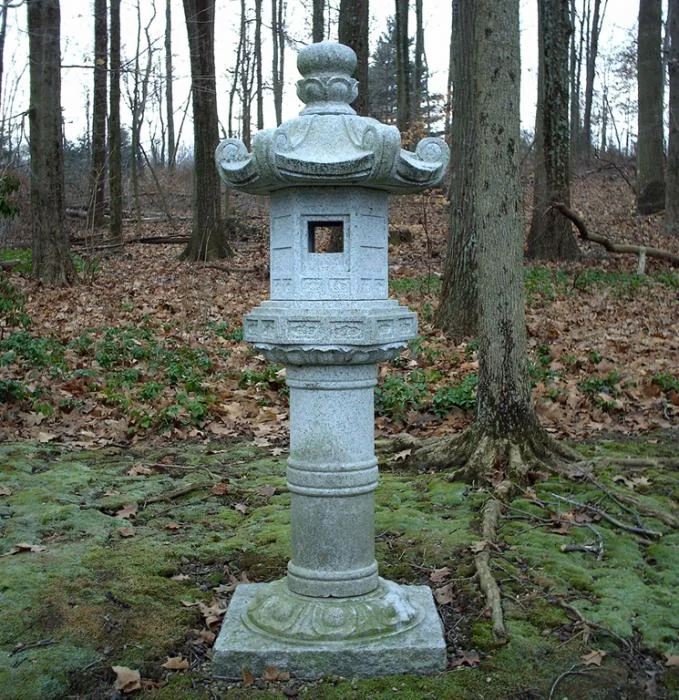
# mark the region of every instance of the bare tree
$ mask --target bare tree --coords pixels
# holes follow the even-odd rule
[[[94,79],[92,109],[92,133],[90,185],[90,195],[88,205],[88,227],[100,227],[104,224],[106,165],[106,128],[107,106],[107,53],[108,47],[107,24],[107,0],[94,0]]]
[[[355,51],[358,60],[355,74],[360,86],[358,97],[353,104],[358,114],[367,116],[369,112],[369,96],[368,73],[370,48],[369,43],[369,0],[341,0],[339,12],[339,23],[338,28],[339,42],[351,47]]]
[[[477,267],[476,262],[477,226],[474,211],[475,203],[472,178],[475,137],[474,133],[476,103],[473,99],[475,90],[474,57],[479,45],[475,38],[475,4],[466,0],[453,0],[452,8],[453,22],[451,38],[451,58],[454,112],[450,133],[451,151],[456,156],[452,159],[450,191],[450,218],[441,297],[436,317],[437,325],[451,338],[457,341],[475,335],[477,331]]]
[[[256,75],[256,92],[257,114],[257,129],[262,130],[264,126],[263,91],[263,73],[262,50],[262,38],[261,34],[262,24],[262,0],[255,0],[255,24],[254,49],[254,55]]]
[[[324,17],[326,0],[313,0],[312,9],[312,41],[315,43],[323,41],[324,37],[324,32],[325,22]]]
[[[594,90],[594,84],[596,73],[596,64],[598,56],[598,45],[607,3],[606,0],[602,12],[601,0],[594,0],[593,12],[589,0],[587,1],[587,20],[589,28],[586,55],[586,71],[585,104],[583,122],[583,135],[582,139],[583,155],[590,158],[592,151],[592,110]]]
[[[216,95],[216,82],[214,56],[214,36],[215,0],[183,0],[190,54],[194,128],[193,220],[192,236],[181,257],[194,261],[222,258],[228,254],[220,208],[220,184],[214,161],[214,153],[219,140]]]
[[[284,16],[285,18],[285,0],[272,0],[271,11],[272,51],[272,88],[277,125],[281,124],[282,120],[282,100],[284,80],[285,31]]]
[[[30,87],[30,103],[29,112],[31,169],[30,186],[33,276],[45,283],[60,286],[71,283],[75,275],[70,255],[68,234],[64,224],[64,176],[61,120],[60,0],[27,0],[27,20],[29,40]]]
[[[475,199],[474,218],[477,234],[479,371],[476,422],[461,435],[444,438],[413,452],[412,461],[432,469],[458,465],[463,477],[478,484],[508,480],[525,483],[531,470],[546,462],[556,465],[575,456],[571,451],[555,442],[540,426],[532,403],[528,370],[522,257],[523,235],[519,162],[520,124],[519,0],[461,0],[461,6],[474,3],[476,50],[473,57],[474,82],[472,95],[474,120],[472,168],[470,196]]]
[[[167,161],[170,172],[174,171],[176,164],[176,151],[174,120],[173,93],[173,66],[171,33],[172,27],[171,0],[166,0],[165,49],[165,95],[166,99],[167,141]]]
[[[397,87],[398,101],[397,126],[401,132],[408,131],[411,125],[412,115],[412,102],[410,72],[410,61],[408,24],[409,0],[395,0],[396,53],[397,73]]]
[[[120,113],[120,100],[121,96],[120,79],[121,66],[120,47],[120,0],[110,0],[110,46],[109,109],[108,132],[109,164],[109,208],[110,212],[109,225],[110,237],[116,241],[123,243],[122,224],[123,197],[122,188],[121,126]]]
[[[557,260],[571,260],[579,257],[579,250],[572,231],[570,222],[551,206],[555,203],[563,203],[570,207],[569,91],[569,42],[570,24],[568,3],[564,0],[538,0],[538,32],[539,54],[535,149],[536,156],[533,209],[527,245],[527,257]]]
[[[668,34],[669,38],[668,55],[669,91],[669,131],[667,165],[665,224],[666,231],[673,235],[679,235],[679,0],[668,0]]]
[[[663,210],[665,202],[663,123],[663,96],[664,84],[661,52],[662,16],[661,0],[639,0],[638,53],[638,131],[637,154],[637,210],[642,214],[649,214]]]

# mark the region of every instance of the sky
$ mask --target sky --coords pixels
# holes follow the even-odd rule
[[[5,55],[5,78],[3,82],[3,114],[17,115],[25,111],[28,105],[27,37],[25,31],[25,7],[10,11]],[[445,92],[447,76],[451,20],[451,0],[424,0],[425,46],[431,75],[430,89],[435,92]],[[215,44],[219,117],[226,124],[230,80],[227,71],[233,67],[239,22],[240,2],[236,0],[217,0]],[[66,66],[92,64],[92,0],[62,0],[62,63]],[[537,71],[536,0],[521,0],[522,97],[521,102],[522,129],[533,130],[534,121]],[[62,99],[66,138],[74,141],[86,131],[87,98],[91,94],[92,72],[88,68],[72,67],[62,71]],[[179,128],[190,90],[187,41],[181,0],[172,0],[173,26],[175,129]],[[628,41],[637,19],[638,3],[631,0],[608,0],[601,42],[601,53],[610,53]],[[286,21],[299,46],[309,40],[309,14],[301,0],[288,0]],[[136,42],[136,0],[121,0],[123,58],[133,56]],[[295,65],[295,48],[288,48],[286,54],[286,85],[284,103],[284,119],[294,118],[301,107],[293,89],[298,76]],[[387,17],[393,13],[394,0],[370,0],[372,45],[386,28]],[[157,16],[149,31],[159,60],[163,60],[164,9],[166,0],[155,0]],[[275,126],[271,93],[267,92],[265,99],[265,127]],[[270,64],[270,33],[265,29],[263,45],[265,70]],[[189,107],[181,138],[187,145],[191,140],[191,111]],[[140,0],[143,23],[151,14],[154,0]],[[264,3],[264,22],[268,24],[269,3]],[[145,126],[145,138],[149,138],[149,129]]]

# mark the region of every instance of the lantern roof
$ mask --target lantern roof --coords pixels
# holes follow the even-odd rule
[[[297,67],[303,77],[297,82],[297,95],[306,106],[297,118],[287,121],[277,128],[260,131],[254,135],[251,153],[238,139],[227,139],[221,142],[216,151],[217,166],[223,180],[230,186],[255,194],[265,194],[282,188],[305,186],[362,186],[394,193],[413,193],[441,184],[448,166],[449,148],[440,138],[424,138],[418,143],[414,152],[401,148],[400,133],[396,127],[383,124],[372,118],[359,116],[350,105],[358,95],[358,82],[352,77],[357,61],[352,48],[333,42],[325,41],[307,46],[298,53]]]

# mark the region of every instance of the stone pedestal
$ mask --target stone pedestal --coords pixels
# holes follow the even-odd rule
[[[440,139],[422,139],[414,153],[401,149],[398,130],[356,115],[350,104],[356,98],[355,54],[347,47],[322,41],[300,51],[298,94],[306,106],[299,118],[254,136],[252,154],[237,140],[226,139],[215,154],[222,178],[230,185],[256,194],[271,194],[271,297],[244,318],[244,337],[271,360],[285,365],[290,394],[290,451],[287,476],[291,499],[292,550],[286,579],[270,583],[241,585],[235,591],[214,649],[213,664],[216,675],[239,679],[244,667],[258,675],[269,665],[307,679],[329,675],[368,676],[396,673],[434,673],[446,667],[446,652],[442,628],[429,587],[400,585],[380,579],[374,549],[374,497],[379,475],[374,450],[374,393],[378,363],[393,358],[418,334],[415,314],[388,298],[387,233],[389,192],[415,192],[440,183],[446,171],[449,150]]]

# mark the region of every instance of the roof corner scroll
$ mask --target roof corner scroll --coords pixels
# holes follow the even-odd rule
[[[298,118],[285,122],[278,128],[261,131],[254,136],[252,153],[238,139],[227,139],[221,142],[216,151],[216,162],[221,177],[228,185],[251,193],[262,194],[291,186],[356,185],[397,193],[411,193],[442,184],[448,165],[449,149],[442,139],[429,137],[421,140],[413,152],[401,148],[398,129],[371,118],[358,116],[349,104],[357,95],[357,82],[351,75],[356,63],[355,53],[347,46],[326,41],[308,46],[298,55],[298,67],[303,77],[298,83],[298,95],[306,105]]]

